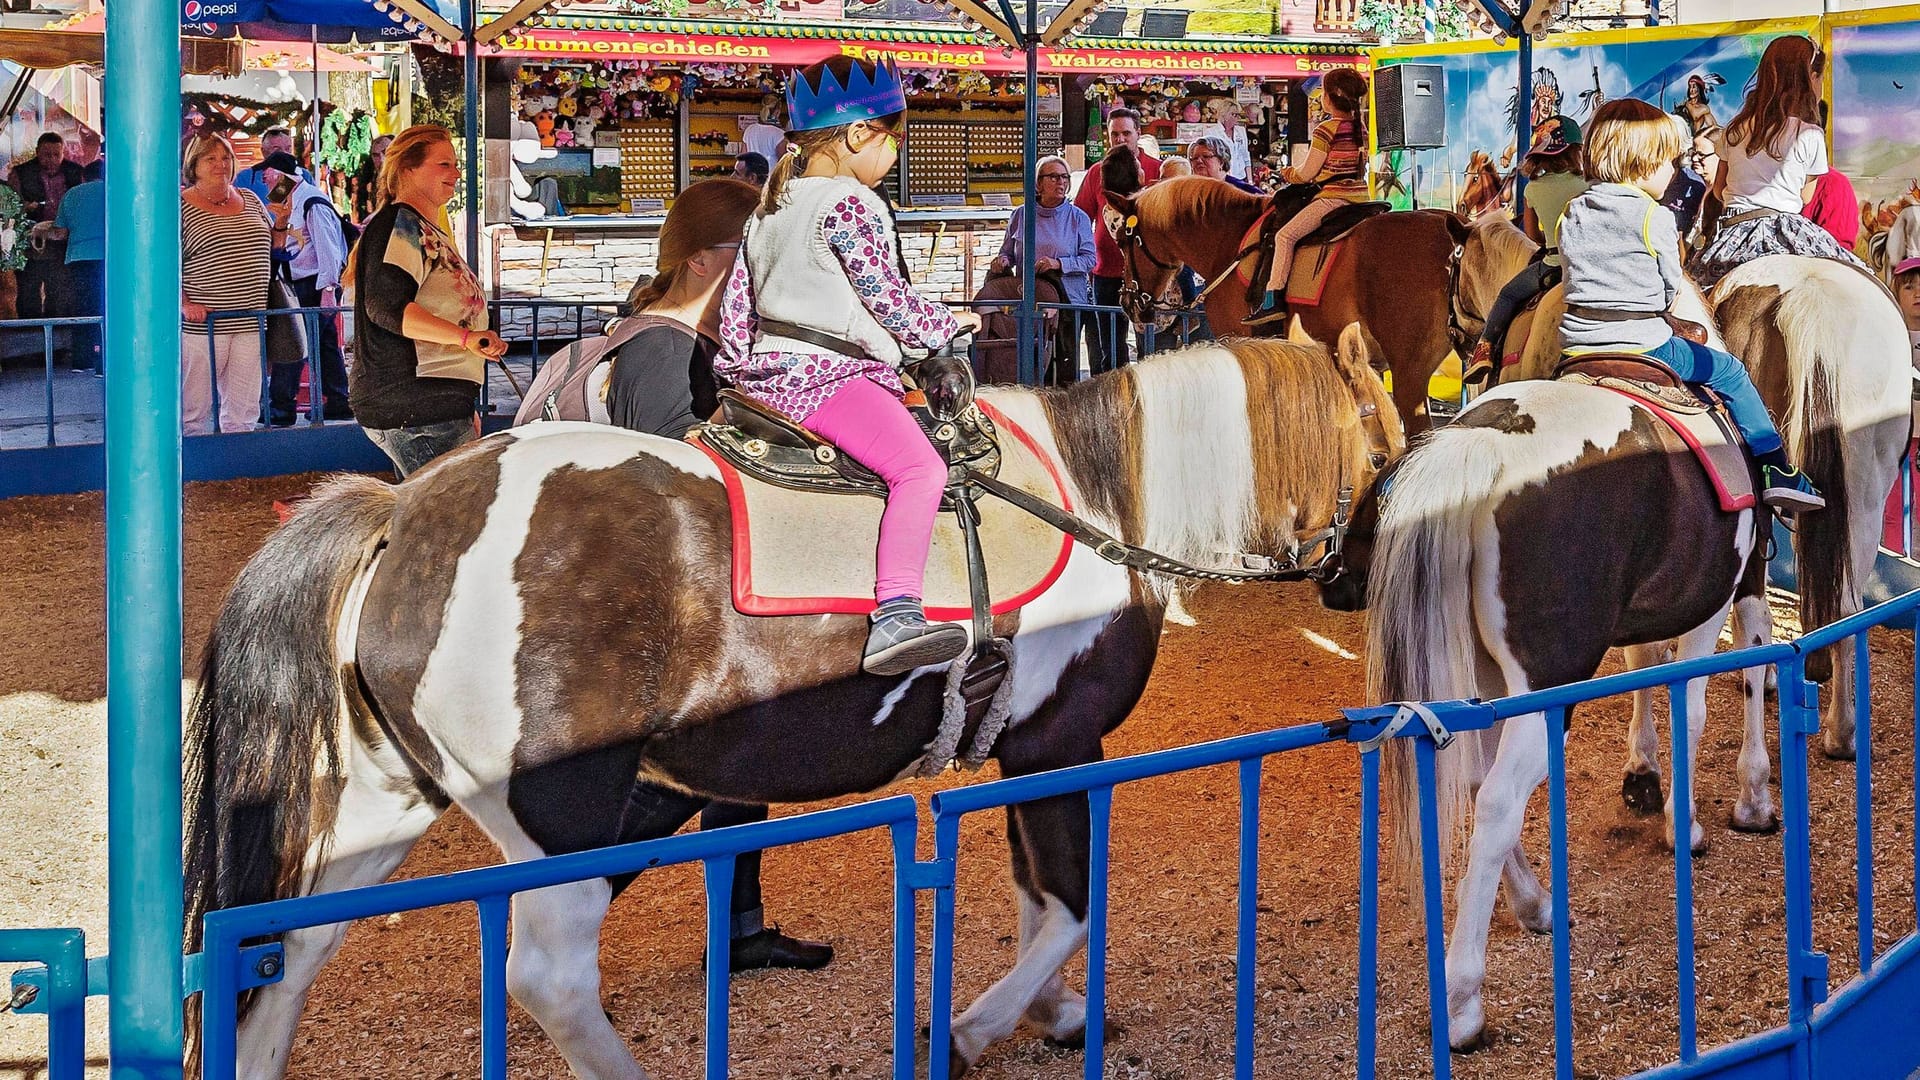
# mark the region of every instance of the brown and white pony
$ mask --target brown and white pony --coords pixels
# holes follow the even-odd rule
[[[1323,303],[1296,311],[1303,329],[1314,341],[1333,342],[1349,325],[1359,324],[1374,362],[1392,373],[1394,399],[1409,436],[1428,429],[1427,383],[1454,347],[1449,332],[1449,262],[1467,232],[1459,219],[1442,211],[1389,213],[1363,222],[1346,241],[1345,251],[1327,279]],[[1271,200],[1206,177],[1186,177],[1158,183],[1132,197],[1108,196],[1120,216],[1135,218],[1137,243],[1122,244],[1124,290],[1129,315],[1138,325],[1151,317],[1140,301],[1162,295],[1181,265],[1191,267],[1209,284],[1230,269]],[[1209,291],[1204,302],[1208,323],[1218,337],[1247,334],[1246,280],[1258,256],[1241,258],[1239,272]]]
[[[1590,678],[1610,646],[1624,646],[1631,667],[1711,653],[1731,608],[1742,647],[1771,640],[1750,512],[1722,513],[1691,455],[1668,456],[1653,437],[1646,414],[1610,391],[1561,383],[1522,380],[1495,388],[1383,475],[1359,503],[1344,554],[1348,575],[1322,592],[1331,607],[1369,607],[1369,699],[1376,702],[1503,696]],[[1803,619],[1811,628],[1858,610],[1877,544],[1879,517],[1909,426],[1906,339],[1898,313],[1866,275],[1837,263],[1783,255],[1754,261],[1723,280],[1714,293],[1728,345],[1745,359],[1780,422],[1790,452],[1829,496],[1827,509],[1800,519],[1796,541]],[[1485,950],[1496,885],[1503,878],[1510,908],[1529,930],[1550,930],[1548,899],[1518,843],[1527,798],[1546,776],[1545,726],[1533,715],[1465,736],[1437,760],[1445,851],[1473,799],[1473,828],[1448,957],[1450,1036],[1456,1049],[1472,1045],[1483,1030]],[[1758,671],[1748,671],[1734,826],[1752,831],[1775,827]],[[1650,692],[1636,695],[1624,792],[1641,809],[1660,806],[1657,739]],[[1417,791],[1404,739],[1386,750],[1395,782],[1385,790],[1400,833],[1402,867],[1417,874]],[[1853,755],[1851,649],[1835,651],[1823,729],[1828,754]],[[1689,752],[1697,756],[1705,718],[1704,679],[1688,684]],[[1703,849],[1706,835],[1694,814],[1690,846]],[[1817,654],[1808,676],[1827,678]],[[1674,840],[1669,791],[1667,839]],[[1690,291],[1676,305],[1700,303]]]
[[[1682,658],[1710,654],[1757,548],[1753,510],[1722,511],[1706,476],[1690,453],[1669,454],[1650,414],[1605,388],[1561,382],[1525,382],[1496,387],[1412,449],[1362,500],[1349,541],[1349,577],[1322,591],[1330,607],[1368,607],[1368,700],[1375,702],[1490,699],[1591,678],[1611,647],[1676,641]],[[1547,729],[1540,714],[1504,721],[1488,731],[1465,733],[1436,757],[1442,852],[1453,850],[1471,798],[1473,828],[1447,956],[1449,1038],[1456,1049],[1474,1046],[1484,1027],[1483,985],[1487,936],[1497,888],[1504,882],[1508,904],[1524,927],[1543,933],[1551,929],[1549,898],[1520,844],[1526,802],[1547,775]],[[1383,800],[1395,823],[1398,866],[1417,881],[1419,804],[1410,739],[1385,745]],[[1705,679],[1688,685],[1689,755],[1697,754],[1704,717]]]
[[[1910,417],[1910,348],[1899,313],[1874,280],[1839,262],[1794,256],[1770,256],[1739,267],[1718,284],[1710,298],[1688,288],[1675,298],[1675,314],[1708,327],[1714,344],[1743,360],[1785,437],[1788,454],[1829,498],[1828,508],[1799,522],[1794,542],[1803,629],[1814,629],[1862,609],[1862,590],[1878,554],[1878,510],[1895,480]],[[1480,317],[1506,280],[1530,258],[1534,243],[1502,218],[1477,221],[1463,251],[1456,313],[1477,334]],[[1833,757],[1851,757],[1853,654],[1840,650],[1814,657],[1808,672],[1822,682],[1833,680],[1824,706],[1823,747]],[[1733,817],[1737,828],[1770,829],[1775,821],[1764,781],[1769,771],[1763,732],[1751,717],[1741,756],[1742,796]],[[1506,380],[1546,378],[1563,352],[1558,327],[1563,292],[1556,287],[1542,301],[1518,361],[1501,376]],[[1652,752],[1650,693],[1636,710],[1635,749],[1629,756],[1628,787],[1643,789],[1629,799],[1642,809],[1650,805],[1643,791],[1650,775],[1657,792],[1657,764]],[[1771,617],[1762,597],[1736,606],[1742,644],[1771,640]]]
[[[329,481],[274,534],[237,578],[211,636],[187,741],[189,940],[206,910],[382,881],[444,809],[458,803],[511,861],[669,835],[713,799],[742,803],[809,802],[878,789],[914,772],[936,735],[945,678],[937,667],[887,679],[861,673],[862,616],[743,617],[731,606],[729,502],[716,466],[696,447],[606,426],[544,422],[495,435],[440,460],[396,487],[363,477]],[[1279,555],[1330,522],[1342,486],[1360,487],[1405,444],[1356,330],[1343,336],[1335,359],[1316,346],[1247,341],[1182,350],[1064,390],[988,389],[982,397],[1027,432],[1058,469],[1078,512],[1112,534],[1180,559],[1215,564],[1230,550]],[[1013,642],[1012,722],[993,753],[1006,776],[1094,761],[1139,698],[1154,661],[1171,580],[1137,574],[1076,545],[1058,582],[996,628]],[[1058,974],[1087,938],[1088,812],[1084,796],[1022,804],[1009,815],[1021,929],[1018,963],[954,1023],[952,1054],[966,1065],[1027,1017],[1056,1040],[1080,1033],[1086,1005]],[[597,936],[619,883],[596,879],[516,897],[507,984],[582,1078],[645,1076],[601,1008]],[[285,977],[247,1002],[238,1039],[245,1077],[281,1074],[310,983],[345,935],[343,926],[287,934]]]

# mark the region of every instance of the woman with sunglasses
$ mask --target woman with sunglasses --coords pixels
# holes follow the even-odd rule
[[[928,624],[922,605],[924,569],[947,474],[945,462],[906,408],[900,370],[906,348],[938,349],[981,322],[972,312],[957,315],[918,294],[901,274],[889,209],[871,189],[896,166],[906,103],[895,66],[836,56],[796,72],[787,87],[790,149],[774,168],[722,301],[722,352],[715,369],[741,391],[788,415],[885,479],[889,489],[877,544],[875,601],[861,666],[867,673],[890,676],[954,660],[966,649],[967,631],[953,623]]]
[[[1053,154],[1039,161],[1036,174],[1035,225],[1036,273],[1058,272],[1068,302],[1078,305],[1091,304],[1091,275],[1097,256],[1092,222],[1085,212],[1068,201],[1072,171],[1064,158]],[[993,273],[1007,273],[1020,266],[1025,235],[1024,204],[1011,214],[1001,249],[991,265]]]

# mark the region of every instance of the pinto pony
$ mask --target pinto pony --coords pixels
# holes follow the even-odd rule
[[[940,727],[945,671],[933,667],[890,678],[860,672],[863,616],[745,617],[732,607],[730,506],[719,470],[697,447],[611,427],[547,422],[500,433],[443,458],[396,487],[365,478],[333,479],[306,501],[238,576],[211,634],[185,748],[189,792],[187,934],[197,943],[202,914],[219,908],[370,884],[386,878],[442,810],[458,803],[511,861],[669,835],[713,799],[740,803],[807,802],[875,790],[914,772]],[[1358,489],[1405,444],[1356,330],[1346,333],[1333,359],[1320,347],[1252,340],[1167,354],[1064,390],[990,389],[981,398],[1026,432],[1059,474],[1077,513],[1108,533],[1178,559],[1216,565],[1223,550],[1282,556],[1333,519],[1343,488]],[[1171,580],[1137,573],[1076,544],[1055,584],[995,627],[1012,642],[1011,722],[993,752],[1006,776],[1090,762],[1139,699],[1154,661]],[[955,1021],[949,1053],[962,1070],[1025,1017],[1059,1041],[1082,1032],[1086,1002],[1058,974],[1087,939],[1089,822],[1084,795],[1021,804],[1008,814],[1020,928],[1017,964]],[[595,879],[516,897],[507,985],[583,1079],[645,1076],[601,1008],[598,939],[607,907],[625,882]],[[244,1001],[239,1040],[243,1076],[281,1074],[309,986],[346,932],[337,925],[286,934],[285,978]]]
[[[1442,211],[1385,214],[1362,222],[1347,239],[1339,263],[1329,272],[1322,303],[1296,309],[1303,329],[1315,341],[1332,342],[1349,326],[1358,323],[1374,361],[1392,373],[1394,399],[1409,436],[1428,429],[1427,382],[1454,347],[1449,316],[1449,272],[1452,255],[1467,235],[1461,220]],[[1148,322],[1153,314],[1146,300],[1162,295],[1181,265],[1189,266],[1210,284],[1229,274],[1206,294],[1204,308],[1214,334],[1224,337],[1246,333],[1246,285],[1259,255],[1241,254],[1273,200],[1240,191],[1223,182],[1202,176],[1160,182],[1132,197],[1109,196],[1110,205],[1124,218],[1132,218],[1131,242],[1123,242],[1123,301],[1136,325]]]
[[[1348,578],[1322,592],[1331,607],[1368,606],[1368,700],[1382,702],[1502,697],[1590,678],[1611,647],[1677,640],[1682,658],[1709,654],[1758,549],[1753,510],[1724,511],[1695,457],[1668,452],[1650,414],[1609,389],[1572,383],[1537,381],[1498,387],[1476,400],[1455,422],[1430,434],[1369,492],[1356,514]],[[1526,802],[1547,774],[1547,725],[1537,713],[1501,722],[1488,731],[1463,733],[1435,758],[1442,852],[1454,849],[1471,800],[1473,827],[1447,957],[1449,1037],[1456,1050],[1477,1044],[1486,1022],[1482,994],[1488,929],[1498,886],[1522,925],[1540,933],[1551,929],[1549,898],[1520,844]],[[1383,801],[1395,823],[1397,864],[1417,880],[1419,803],[1411,740],[1390,740],[1383,748]],[[1689,754],[1697,754],[1705,710],[1705,678],[1688,684]]]

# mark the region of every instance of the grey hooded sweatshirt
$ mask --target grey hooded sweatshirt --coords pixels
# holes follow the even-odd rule
[[[1560,324],[1569,353],[1604,351],[1644,352],[1662,345],[1674,335],[1662,317],[1684,284],[1674,215],[1640,189],[1621,183],[1601,183],[1570,201],[1561,223],[1559,240],[1569,312]],[[1618,320],[1583,317],[1575,312],[1582,307],[1645,317]]]

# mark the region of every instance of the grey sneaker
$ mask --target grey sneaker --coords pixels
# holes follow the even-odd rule
[[[1819,510],[1826,506],[1825,499],[1801,471],[1790,465],[1783,469],[1772,465],[1764,465],[1761,470],[1763,480],[1762,501],[1780,513],[1790,515]]]
[[[967,633],[962,627],[952,624],[928,624],[920,600],[911,596],[886,601],[870,616],[871,626],[865,646],[862,669],[871,674],[887,676],[902,674],[920,667],[947,663],[959,657],[967,647]]]

